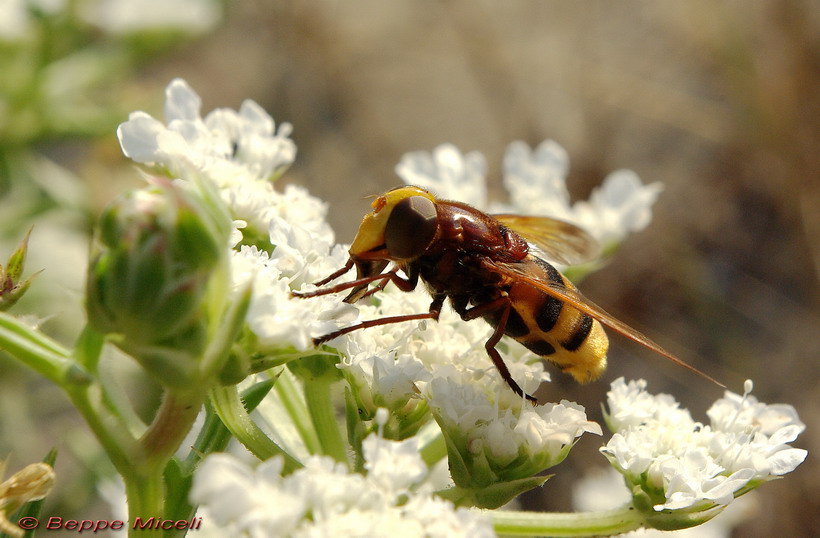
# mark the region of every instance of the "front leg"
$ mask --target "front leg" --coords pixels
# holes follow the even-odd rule
[[[417,271],[411,271],[405,270],[408,278],[404,278],[398,275],[398,271],[399,267],[395,267],[386,273],[382,273],[374,280],[381,280],[371,291],[367,289],[370,282],[364,282],[355,286],[348,296],[342,301],[352,304],[383,289],[390,282],[394,283],[402,292],[408,292],[415,289],[419,280],[419,275]]]
[[[397,274],[397,267],[390,271],[368,276],[327,287],[304,292],[293,291],[289,292],[292,297],[304,299],[332,294],[354,288],[350,295],[345,298],[345,302],[353,303],[382,289],[391,281],[402,291],[412,291],[418,284],[418,274],[411,274],[405,279]],[[316,283],[317,286],[326,283],[347,271],[350,267],[345,267],[334,273],[327,278]],[[368,284],[379,281],[379,283],[373,290],[367,291]]]

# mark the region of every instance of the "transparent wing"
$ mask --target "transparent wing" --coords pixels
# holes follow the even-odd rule
[[[597,257],[600,252],[600,246],[596,240],[581,228],[566,222],[546,217],[527,216],[511,214],[500,214],[491,216],[517,233],[540,250],[548,260],[564,265],[573,265],[589,261]]]
[[[484,263],[487,268],[529,285],[559,300],[588,315],[618,333],[648,348],[675,363],[711,381],[721,387],[726,388],[723,384],[680,359],[640,332],[610,314],[585,297],[577,290],[571,290],[560,284],[534,277],[530,275],[522,268],[513,264],[504,264],[485,259]]]

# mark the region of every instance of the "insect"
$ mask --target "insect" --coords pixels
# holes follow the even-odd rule
[[[602,324],[722,386],[715,380],[679,359],[645,336],[586,299],[577,288],[546,260],[568,265],[592,259],[597,253],[597,242],[579,227],[554,219],[507,214],[491,216],[463,203],[438,199],[428,191],[412,186],[395,188],[376,198],[372,204],[373,211],[364,217],[349,251],[349,259],[342,268],[315,284],[320,289],[292,294],[297,297],[307,298],[350,290],[344,301],[354,303],[381,290],[391,282],[404,292],[414,290],[421,279],[433,299],[428,312],[385,317],[361,322],[314,339],[315,346],[358,329],[413,320],[438,319],[446,298],[464,321],[482,318],[495,328],[484,348],[505,382],[518,395],[536,403],[537,399],[525,393],[512,377],[496,347],[503,334],[512,337],[533,352],[552,362],[582,384],[597,379],[605,371],[608,342]],[[340,284],[322,287],[350,271],[355,266],[358,278]]]

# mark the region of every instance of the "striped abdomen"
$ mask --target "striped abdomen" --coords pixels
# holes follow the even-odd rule
[[[535,353],[554,363],[581,383],[597,379],[605,370],[608,345],[608,339],[600,323],[589,316],[525,283],[513,281],[509,285],[508,294],[512,304],[504,334],[513,338]],[[568,289],[574,290],[575,286],[551,265],[537,257],[531,255],[521,262],[530,275],[543,280],[561,284]],[[496,325],[499,319],[496,313],[487,320]]]

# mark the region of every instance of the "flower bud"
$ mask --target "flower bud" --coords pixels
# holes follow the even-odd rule
[[[20,278],[24,269],[25,262],[28,246],[28,242],[31,230],[29,230],[14,252],[10,255],[5,267],[0,264],[0,311],[5,311],[15,304],[23,295],[27,290],[32,282],[33,276],[21,281]]]
[[[0,532],[16,538],[24,536],[23,530],[9,520],[8,516],[14,512],[25,503],[42,499],[48,495],[54,486],[55,474],[51,466],[46,463],[39,462],[30,464],[7,479],[0,483]],[[0,462],[0,480],[2,480],[5,468],[5,462]]]
[[[206,293],[212,276],[222,257],[227,238],[193,195],[173,183],[163,182],[150,187],[129,192],[113,202],[101,215],[87,278],[87,308],[90,325],[100,332],[116,335],[112,340],[122,349],[133,356],[165,385],[179,386],[191,381],[198,360],[207,341]]]

